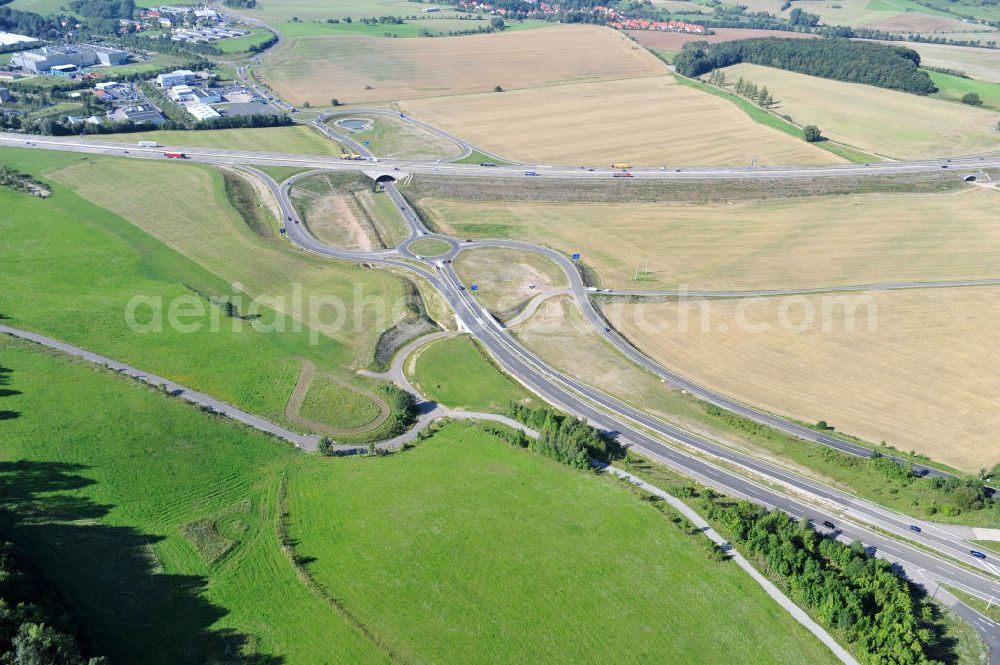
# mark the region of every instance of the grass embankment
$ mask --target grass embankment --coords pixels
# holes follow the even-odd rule
[[[311,270],[326,294],[344,290],[345,303],[351,304],[352,283],[362,284],[369,295],[394,300],[403,288],[394,276],[330,262],[303,265],[301,255],[258,238],[226,203],[219,176],[195,167],[195,186],[168,168],[143,171],[151,180],[131,185],[123,194],[137,198],[136,211],[144,207],[185,242],[174,242],[200,262],[190,259],[117,216],[57,183],[81,164],[93,178],[79,181],[83,189],[125,187],[121,183],[151,164],[92,158],[82,161],[77,155],[2,150],[3,161],[48,182],[57,181],[53,196],[44,200],[0,189],[5,214],[0,221],[4,241],[0,246],[4,287],[0,296],[0,310],[12,325],[36,330],[173,379],[278,422],[284,422],[284,407],[299,374],[299,357],[311,360],[321,370],[351,382],[360,381],[349,368],[362,347],[370,360],[379,330],[364,334],[345,331],[341,342],[303,327],[298,331],[286,317],[281,329],[273,307],[261,307],[257,328],[247,320],[228,317],[222,306],[209,303],[208,298],[227,298],[238,304],[238,316],[250,316],[248,295],[233,290],[232,281],[243,281],[244,289],[273,270],[285,273],[257,286],[262,293],[275,294],[293,274],[306,285]],[[184,200],[203,212],[192,213],[190,235],[185,237],[174,213],[179,209],[175,202],[158,203],[157,192],[171,192],[186,189]],[[187,332],[169,324],[169,306],[182,298],[186,307],[205,310],[202,316],[182,316],[181,323],[202,323],[198,330]],[[126,319],[129,303],[135,297],[145,298],[135,312],[135,321],[144,325],[153,322],[154,310],[163,312],[161,332],[140,332],[129,327]],[[208,260],[219,249],[232,260]],[[199,199],[198,191],[210,192],[210,199]],[[223,264],[236,272],[218,269]],[[187,164],[174,169],[192,170]]]
[[[407,373],[417,388],[430,399],[449,407],[473,411],[503,413],[510,402],[532,403],[534,399],[524,388],[502,373],[478,345],[470,337],[463,335],[435,341],[420,349],[406,363]]]
[[[96,140],[132,143],[140,141],[156,141],[165,146],[253,151],[316,155],[338,155],[342,152],[339,144],[323,137],[309,127],[300,125],[282,127],[226,129],[193,131],[175,130],[165,130],[133,133],[96,135],[88,137]]]
[[[470,426],[450,425],[401,456],[344,460],[303,455],[260,434],[104,370],[18,341],[0,339],[8,389],[0,404],[8,415],[0,448],[1,466],[5,526],[63,593],[96,649],[116,662],[182,665],[239,659],[271,663],[386,663],[391,652],[399,662],[539,662],[543,663],[720,661],[737,649],[751,662],[764,664],[835,663],[829,653],[734,566],[706,557],[702,546],[646,502],[616,486],[501,441]],[[593,628],[616,625],[611,634]]]
[[[1000,623],[1000,603],[984,601],[976,597],[954,588],[948,585],[944,585],[947,590],[957,598],[967,605],[995,622]]]

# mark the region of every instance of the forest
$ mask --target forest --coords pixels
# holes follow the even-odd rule
[[[718,68],[745,62],[846,82],[859,83],[924,95],[936,92],[936,87],[927,73],[919,69],[920,55],[910,48],[836,38],[824,39],[787,39],[771,37],[732,41],[711,45],[703,41],[687,43],[674,62],[679,74],[695,78]]]

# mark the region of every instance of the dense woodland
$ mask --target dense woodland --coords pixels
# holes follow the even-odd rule
[[[809,526],[806,520],[796,521],[780,511],[771,512],[748,502],[722,502],[705,500],[708,518],[721,525],[727,536],[737,543],[770,574],[780,580],[786,591],[796,603],[805,606],[817,620],[848,643],[861,662],[867,665],[930,665],[954,660],[937,610],[924,591],[896,573],[891,563],[872,557],[859,542],[849,546],[821,535]]]
[[[107,665],[104,658],[87,658],[81,655],[81,649],[74,634],[75,629],[57,593],[46,585],[41,583],[37,571],[33,570],[26,555],[10,542],[0,542],[0,662],[4,665]]]
[[[908,48],[836,38],[828,39],[787,39],[771,37],[733,41],[710,45],[703,41],[687,43],[675,60],[676,70],[684,76],[696,77],[716,69],[744,62],[785,69],[790,71],[842,81],[865,84],[923,95],[934,93],[937,89],[927,73],[919,70],[920,55]]]

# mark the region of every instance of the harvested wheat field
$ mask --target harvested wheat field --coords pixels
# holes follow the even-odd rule
[[[619,161],[642,165],[682,164],[687,165],[749,165],[755,157],[759,164],[828,164],[842,161],[839,157],[777,130],[759,124],[730,102],[677,83],[673,77],[667,75],[635,79],[553,86],[544,88],[405,101],[400,105],[407,113],[447,130],[497,154],[536,163],[604,165]]]
[[[713,28],[714,34],[709,35],[649,30],[629,30],[628,34],[644,47],[674,51],[680,51],[686,43],[694,41],[704,41],[711,44],[737,40],[754,38],[775,37],[786,39],[793,38],[818,38],[815,34],[763,29],[729,28]]]
[[[996,213],[1000,192],[972,187],[955,192],[932,194],[862,194],[794,199],[773,199],[722,204],[627,204],[469,201],[448,199],[422,199],[421,206],[433,223],[443,231],[464,236],[517,238],[548,245],[564,252],[582,252],[584,264],[593,270],[604,287],[647,289],[736,290],[821,287],[888,282],[1000,278],[1000,228]],[[633,282],[636,267],[642,268],[650,267]]]
[[[655,57],[612,30],[593,26],[567,25],[532,30],[434,39],[395,39],[347,35],[310,36],[289,40],[265,57],[260,73],[279,95],[296,103],[326,104],[333,97],[344,103],[383,103],[401,99],[492,91],[497,84],[508,90],[582,81],[616,80],[647,76],[662,72],[662,65]]]
[[[610,321],[637,346],[669,368],[718,391],[773,412],[814,423],[823,419],[842,432],[928,455],[933,459],[971,472],[1000,462],[995,436],[1000,420],[995,398],[1000,391],[1000,366],[985,360],[994,356],[1000,337],[1000,287],[977,287],[782,298],[647,304],[612,304],[603,308]],[[687,332],[681,332],[684,309],[688,314]],[[704,306],[709,315],[703,328],[701,314]]]
[[[924,66],[953,69],[965,72],[970,77],[990,82],[1000,82],[1000,50],[983,48],[962,47],[937,44],[907,43],[906,46],[918,52],[921,57],[921,62]],[[979,38],[987,40],[994,38],[991,33],[986,33]]]
[[[757,65],[741,64],[723,69],[728,81],[735,81],[740,77],[768,88],[776,101],[775,111],[790,116],[800,125],[813,124],[818,126],[827,137],[859,148],[896,159],[916,159],[973,154],[1000,149],[1000,134],[996,129],[1000,114],[969,106],[871,86],[830,80]]]
[[[864,27],[882,30],[889,32],[910,33],[931,33],[959,31],[968,28],[969,24],[959,19],[916,12],[909,12],[894,15],[868,24]]]

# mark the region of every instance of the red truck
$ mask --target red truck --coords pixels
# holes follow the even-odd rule
[[[186,157],[185,153],[177,152],[164,152],[164,156],[168,158],[181,159],[187,158]]]

